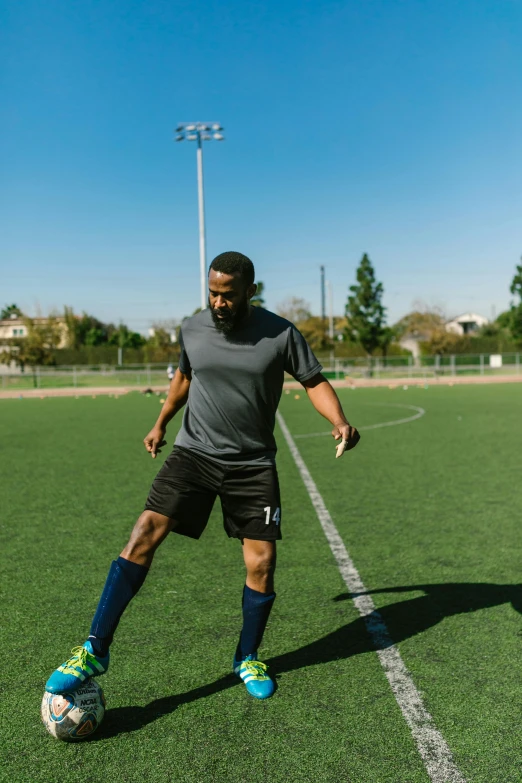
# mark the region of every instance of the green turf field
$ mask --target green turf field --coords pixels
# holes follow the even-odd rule
[[[158,781],[245,783],[429,783],[429,777],[357,611],[353,605],[296,466],[280,431],[278,460],[283,496],[283,540],[279,547],[276,602],[261,654],[277,675],[278,689],[271,701],[255,702],[229,673],[239,630],[243,572],[239,542],[226,539],[217,508],[200,543],[172,535],[160,548],[148,580],[122,620],[112,651],[111,670],[101,681],[109,705],[104,724],[89,742],[66,746],[47,735],[38,714],[46,677],[85,638],[110,561],[120,552],[159,466],[140,445],[160,409],[158,399],[135,394],[118,398],[8,400],[0,402],[2,581],[2,728],[0,780],[15,783],[84,783]],[[464,778],[471,783],[518,783],[522,782],[521,735],[522,669],[522,581],[521,506],[522,385],[507,386],[340,390],[349,420],[362,428],[416,414],[397,405],[421,406],[426,415],[408,424],[365,430],[359,447],[336,462],[333,441],[327,437],[296,438],[297,445],[367,588],[372,595],[439,731],[443,735]],[[302,393],[297,399],[284,394],[280,409],[293,436],[329,430]],[[173,443],[174,421],[167,437]]]

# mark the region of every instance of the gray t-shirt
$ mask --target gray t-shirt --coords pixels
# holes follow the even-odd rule
[[[285,370],[299,381],[306,381],[321,371],[322,367],[302,335],[292,323],[262,308],[252,307],[250,314],[238,328],[226,336],[214,326],[209,308],[184,321],[180,335],[181,350],[179,368],[185,374],[191,372],[192,378],[181,428],[175,441],[176,445],[197,451],[210,458],[226,463],[267,465],[274,463],[276,450],[274,435],[275,413],[281,396]]]

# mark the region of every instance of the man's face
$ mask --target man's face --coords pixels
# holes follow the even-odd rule
[[[227,334],[233,331],[236,326],[248,312],[250,299],[256,291],[256,285],[246,287],[240,275],[230,275],[211,269],[209,275],[209,306],[213,321],[217,329]]]

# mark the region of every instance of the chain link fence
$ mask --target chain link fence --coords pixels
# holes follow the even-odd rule
[[[377,357],[369,359],[363,357],[347,358],[336,358],[332,355],[318,356],[324,368],[325,375],[331,379],[370,378],[382,379],[417,378],[432,379],[440,376],[475,375],[509,375],[522,373],[521,352],[500,354],[480,354],[437,356],[422,356],[415,360],[412,356]],[[49,367],[26,368],[24,373],[0,364],[0,390],[21,390],[33,388],[44,389],[49,388],[134,387],[141,389],[148,387],[168,387],[168,363],[145,364],[105,365],[68,365]]]
[[[506,353],[502,354],[465,354],[441,356],[421,356],[415,359],[411,356],[399,356],[367,358],[336,358],[332,355],[319,357],[327,377],[339,379],[346,378],[420,378],[431,379],[443,376],[482,375],[509,375],[522,373],[521,360],[522,353]]]

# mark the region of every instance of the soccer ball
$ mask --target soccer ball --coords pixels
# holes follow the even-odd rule
[[[51,735],[61,740],[70,742],[82,740],[89,736],[95,731],[102,721],[105,713],[105,700],[103,692],[99,685],[92,678],[75,691],[70,693],[56,694],[45,691],[41,706],[41,714],[44,725]]]

